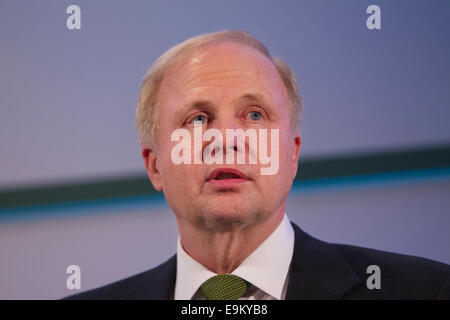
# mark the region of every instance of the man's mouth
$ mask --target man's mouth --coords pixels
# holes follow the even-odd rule
[[[220,168],[213,171],[208,177],[207,182],[209,182],[216,186],[221,187],[228,188],[236,186],[236,185],[249,180],[249,178],[242,172],[236,169],[228,168]]]

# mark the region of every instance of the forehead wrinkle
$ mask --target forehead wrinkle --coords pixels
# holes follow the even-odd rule
[[[177,80],[180,90],[185,91],[202,87],[228,87],[231,85],[235,86],[244,84],[252,82],[252,77],[248,73],[244,73],[240,70],[212,70],[204,69],[203,72],[195,73],[196,74],[189,73],[178,78]]]
[[[259,61],[258,57],[249,57],[247,53],[239,50],[234,57],[238,58],[232,64],[228,59],[224,63],[217,54],[209,52],[200,52],[185,58],[171,68],[170,73],[172,76],[176,75],[175,79],[178,81],[178,87],[189,87],[191,83],[198,81],[200,82],[204,81],[208,83],[212,81],[216,82],[221,81],[227,82],[231,81],[235,82],[240,79],[247,81],[255,76],[262,80],[266,84],[266,78],[274,71],[274,67],[270,61]]]

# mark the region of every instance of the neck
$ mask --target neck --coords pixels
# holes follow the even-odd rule
[[[181,241],[184,250],[194,259],[210,270],[218,274],[225,274],[230,273],[235,269],[255,250],[268,238],[279,225],[284,217],[285,209],[285,204],[266,219],[253,225],[236,227],[225,231],[215,231],[207,230],[189,224],[185,224],[178,222]]]

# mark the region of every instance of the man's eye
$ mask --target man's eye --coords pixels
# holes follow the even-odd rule
[[[257,111],[253,111],[249,113],[249,116],[251,120],[259,120],[263,117],[262,116],[261,112]]]
[[[207,117],[204,115],[196,115],[192,120],[193,123],[196,124],[203,124],[207,122]]]

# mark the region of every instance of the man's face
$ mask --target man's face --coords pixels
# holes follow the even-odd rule
[[[145,156],[147,171],[155,189],[163,191],[167,201],[176,216],[178,224],[187,223],[208,228],[216,229],[238,224],[249,225],[266,220],[270,215],[285,209],[285,203],[296,173],[301,141],[299,136],[291,133],[290,122],[289,104],[287,92],[275,67],[264,55],[249,47],[232,43],[224,43],[205,47],[186,57],[167,71],[158,93],[157,105],[159,114],[158,147]],[[214,128],[222,131],[224,152],[231,152],[226,149],[226,129],[263,129],[267,130],[269,154],[273,143],[279,143],[279,171],[273,175],[261,175],[261,168],[268,165],[248,164],[248,155],[245,164],[226,164],[225,159],[223,164],[175,164],[171,159],[172,148],[180,142],[171,141],[171,136],[174,130],[182,128],[189,130],[193,139],[194,123],[202,123],[203,134],[207,129]],[[237,150],[236,146],[231,146],[231,151],[236,153],[246,151],[257,146],[250,146],[247,138],[244,150]],[[270,142],[270,129],[279,129],[279,139]],[[202,141],[202,151],[211,142]],[[195,152],[192,144],[190,149]]]

